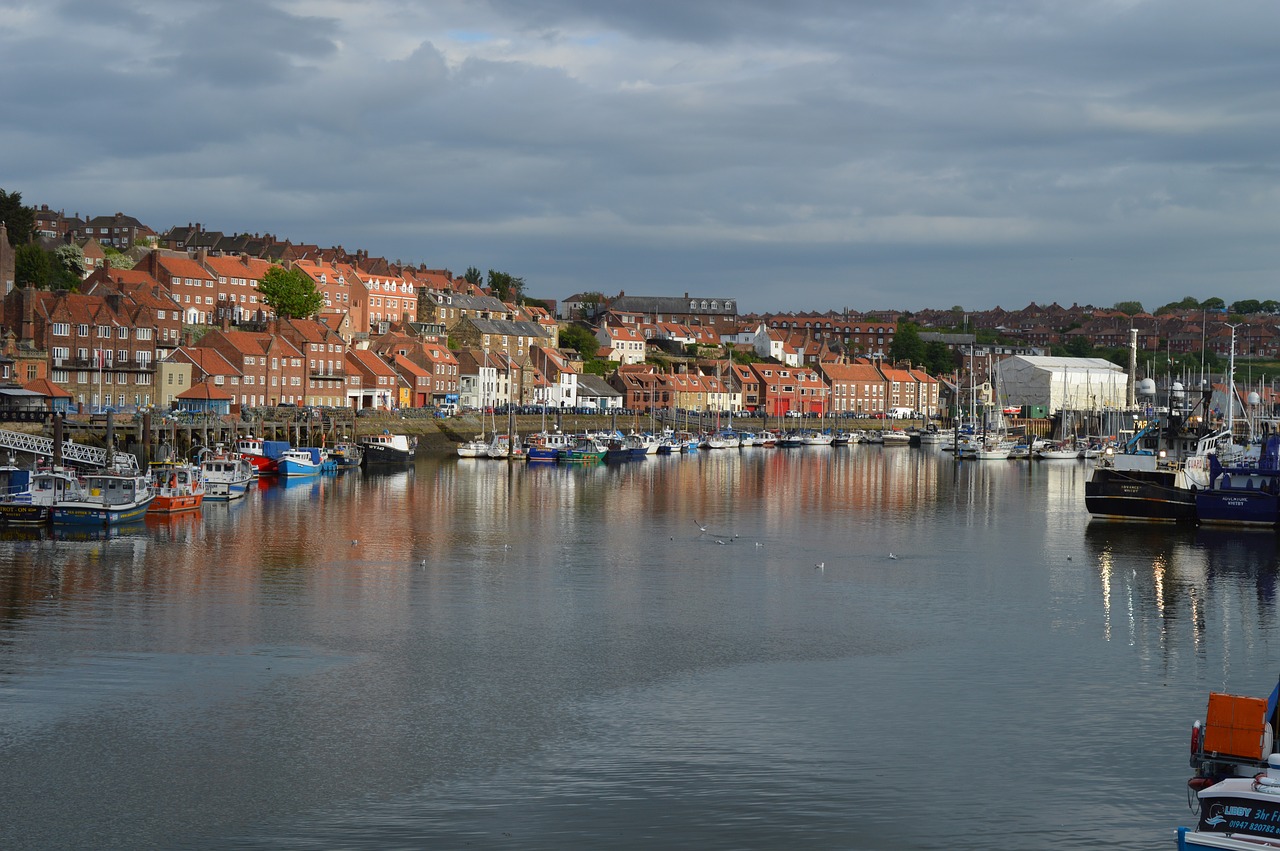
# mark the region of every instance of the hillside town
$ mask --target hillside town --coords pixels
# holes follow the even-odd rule
[[[1198,306],[1155,314],[1072,304],[967,310],[960,307],[906,313],[891,310],[742,313],[732,292],[656,295],[577,293],[556,299],[535,299],[447,269],[391,262],[362,250],[294,243],[268,234],[227,234],[193,223],[159,232],[126,214],[83,217],[34,207],[32,242],[50,253],[69,245],[80,262],[75,287],[39,288],[19,278],[7,226],[0,222],[0,279],[4,280],[0,382],[7,386],[5,404],[69,412],[154,409],[233,414],[250,407],[289,405],[381,410],[433,408],[445,412],[510,405],[647,413],[662,410],[882,417],[892,410],[937,417],[955,399],[969,355],[1000,357],[1128,346],[1135,328],[1139,351],[1164,355],[1231,352],[1232,331],[1220,314]],[[278,315],[258,288],[272,267],[301,271],[320,297],[319,311],[306,317]],[[1246,318],[1235,330],[1235,351],[1240,357],[1273,358],[1280,354],[1280,334],[1269,312]],[[929,365],[895,356],[894,340],[905,322],[924,344],[945,347],[948,357]]]

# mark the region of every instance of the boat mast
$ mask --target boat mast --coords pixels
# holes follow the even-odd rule
[[[1233,325],[1227,325],[1231,330],[1231,345],[1227,381],[1227,408],[1225,420],[1225,427],[1229,438],[1234,441],[1234,406],[1235,400],[1234,367],[1236,344],[1236,330],[1240,324]]]

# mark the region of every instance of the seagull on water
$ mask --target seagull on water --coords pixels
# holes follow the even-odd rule
[[[820,562],[815,565],[815,569],[822,570],[824,570],[825,566],[825,562]]]
[[[891,551],[888,555],[888,558],[892,560],[897,560],[898,557],[893,553]]]

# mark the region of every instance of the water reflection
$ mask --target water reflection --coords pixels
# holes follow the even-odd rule
[[[600,844],[653,847],[652,824],[663,822],[665,837],[707,847],[989,847],[993,822],[1026,847],[1088,847],[1100,830],[1126,847],[1161,847],[1179,810],[1153,805],[1153,785],[1176,800],[1186,765],[1181,743],[1150,735],[1152,713],[1178,707],[1204,684],[1274,675],[1275,536],[1090,523],[1082,505],[1085,465],[955,461],[939,452],[860,446],[845,449],[741,450],[582,468],[420,458],[412,469],[261,483],[244,499],[97,538],[70,539],[45,531],[0,535],[0,697],[23,726],[0,728],[0,752],[13,770],[0,775],[0,791],[32,848],[87,845],[108,813],[100,788],[128,789],[131,816],[116,844],[275,847],[451,847],[494,839],[518,820],[521,848]],[[1012,769],[993,772],[985,807],[953,794],[993,752]],[[1059,826],[1087,808],[1097,830],[1074,844]],[[919,788],[919,766],[928,764],[938,782]]]

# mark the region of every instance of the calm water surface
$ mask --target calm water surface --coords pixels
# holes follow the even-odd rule
[[[1276,537],[1090,523],[1083,509],[1083,463],[955,462],[927,448],[752,449],[577,470],[427,458],[409,473],[328,478],[298,485],[265,484],[240,505],[208,505],[201,516],[149,523],[98,541],[9,532],[0,542],[0,848],[538,848],[1169,849],[1175,825],[1192,822],[1185,801],[1187,736],[1213,688],[1265,696],[1280,666],[1275,599]]]

